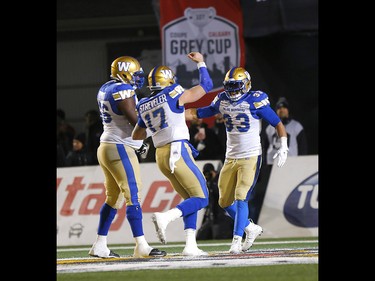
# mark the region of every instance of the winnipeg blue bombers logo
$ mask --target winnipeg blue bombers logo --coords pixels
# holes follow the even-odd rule
[[[226,72],[232,67],[240,65],[240,46],[238,28],[236,24],[216,14],[215,8],[211,7],[207,8],[187,8],[184,12],[184,16],[169,23],[163,27],[163,64],[169,66],[175,73],[178,78],[179,83],[186,88],[193,86],[199,83],[199,73],[195,64],[190,62],[186,56],[189,52],[198,51],[204,55],[206,64],[214,85],[213,91],[222,90],[222,82]]]
[[[173,74],[171,70],[170,70],[162,69],[164,70],[160,70],[160,71],[163,75],[165,79],[171,79],[173,78]]]
[[[128,71],[131,64],[130,62],[123,62],[119,61],[118,64],[118,70],[121,71]]]

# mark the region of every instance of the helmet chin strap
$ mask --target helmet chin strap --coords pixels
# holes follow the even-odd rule
[[[232,95],[228,92],[226,92],[227,96],[231,99],[229,100],[235,101],[239,100],[241,98],[242,94],[239,92],[238,92],[234,95]]]
[[[119,79],[119,80],[126,84],[128,83],[118,74],[116,75]]]
[[[234,95],[234,98],[232,98],[233,101],[237,101],[241,98],[242,94],[240,93],[236,93],[238,94]]]

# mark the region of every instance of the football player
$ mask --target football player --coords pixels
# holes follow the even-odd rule
[[[208,191],[205,178],[196,163],[194,158],[198,155],[198,151],[189,143],[189,131],[185,121],[185,104],[197,101],[199,99],[213,88],[213,83],[210,77],[201,53],[193,52],[186,56],[196,63],[199,70],[200,84],[185,90],[177,81],[174,73],[168,66],[159,66],[152,69],[148,76],[149,89],[151,90],[151,95],[140,100],[137,105],[138,121],[131,136],[136,140],[141,140],[147,137],[146,128],[150,130],[156,150],[156,161],[160,170],[169,180],[174,189],[184,200],[174,208],[165,212],[155,212],[152,217],[160,242],[166,244],[166,229],[168,224],[178,218],[183,217],[186,242],[182,254],[188,256],[196,256],[207,255],[207,253],[198,248],[196,241],[196,234],[197,212],[208,205]]]
[[[129,56],[120,56],[111,63],[111,80],[101,86],[97,95],[97,100],[104,130],[101,136],[97,153],[98,161],[103,171],[105,177],[106,199],[100,211],[100,216],[96,240],[89,251],[89,255],[104,258],[118,257],[120,256],[107,248],[107,237],[109,229],[120,205],[125,197],[126,211],[126,216],[131,228],[132,233],[135,240],[135,247],[133,256],[137,258],[166,256],[166,252],[150,247],[144,236],[142,221],[141,194],[142,183],[140,176],[140,168],[136,152],[142,153],[145,149],[141,141],[131,139],[131,133],[137,120],[135,106],[138,101],[135,90],[142,87],[145,80],[144,73],[137,59]]]
[[[215,97],[209,106],[198,108],[191,108],[186,110],[186,121],[209,117],[221,112],[223,116],[226,128],[227,138],[225,161],[218,180],[219,194],[219,205],[226,210],[234,221],[233,239],[229,252],[237,254],[248,250],[252,245],[254,241],[263,231],[262,227],[248,220],[249,211],[248,204],[250,195],[257,181],[262,161],[262,151],[260,137],[261,118],[263,118],[276,129],[278,135],[281,139],[281,146],[273,158],[278,157],[278,166],[282,167],[286,161],[288,151],[286,130],[279,117],[271,107],[267,94],[261,91],[251,91],[251,76],[243,67],[233,67],[226,74],[223,84],[224,90]],[[245,232],[247,237],[242,245],[242,238]]]

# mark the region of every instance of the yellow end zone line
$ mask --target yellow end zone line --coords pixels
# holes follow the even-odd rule
[[[129,260],[134,258],[131,257],[126,257],[122,258],[93,258],[81,259],[83,258],[75,259],[57,260],[57,264],[65,264],[82,263],[95,263],[99,262],[118,261],[124,261]]]
[[[160,260],[174,258],[178,257],[182,257],[187,258],[179,253],[168,253],[167,256],[161,257],[153,257],[139,258],[135,258],[131,256],[126,257],[114,258],[98,258],[92,257],[94,258],[89,258],[83,259],[85,258],[80,258],[70,259],[72,258],[66,259],[59,259],[57,260],[57,264],[64,264],[85,263],[101,263],[111,261],[122,261],[149,260]],[[216,255],[222,253],[222,254],[226,253],[227,254],[226,252],[215,252],[208,255],[209,256]]]

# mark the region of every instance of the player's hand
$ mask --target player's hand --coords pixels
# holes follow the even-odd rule
[[[283,147],[283,146],[274,154],[273,159],[276,159],[278,156],[278,161],[277,165],[278,167],[282,167],[285,163],[287,159],[288,151],[288,147]]]
[[[197,109],[195,108],[190,108],[185,110],[185,121],[191,121],[196,120],[194,121],[198,120],[197,115]]]
[[[137,154],[143,159],[145,159],[147,156],[149,150],[149,146],[148,144],[144,142],[141,147],[137,150],[136,151]]]
[[[190,58],[193,61],[197,63],[202,62],[204,62],[204,58],[202,54],[198,52],[192,52],[187,55],[189,59]]]

